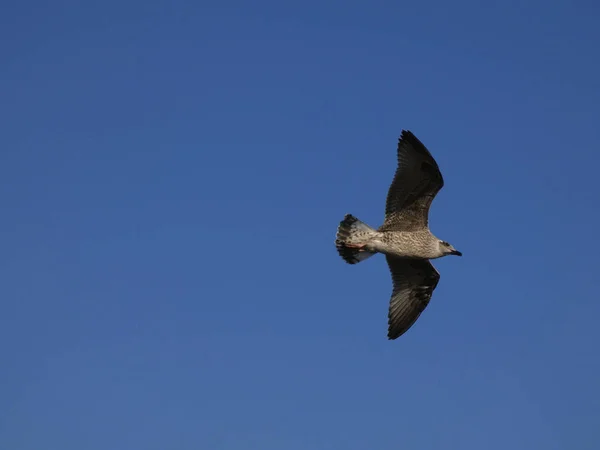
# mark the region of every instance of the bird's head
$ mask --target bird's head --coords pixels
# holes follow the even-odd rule
[[[440,252],[443,256],[450,255],[462,256],[462,253],[454,248],[452,245],[445,241],[440,240],[439,243],[439,250]]]

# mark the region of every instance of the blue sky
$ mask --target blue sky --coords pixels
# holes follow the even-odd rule
[[[13,450],[250,449],[270,450],[407,448],[414,449],[596,449],[600,443],[598,255],[600,219],[597,185],[600,107],[600,6],[595,2],[358,2],[183,2],[102,1],[2,4],[0,16],[0,203],[1,285],[0,322],[0,448]],[[447,181],[431,208],[431,230],[463,251],[464,257],[436,261],[442,278],[430,305],[413,328],[395,342],[386,339],[390,275],[381,255],[353,267],[342,262],[333,245],[336,226],[346,212],[376,226],[382,222],[385,196],[395,169],[395,143],[403,128],[411,130],[431,149]]]

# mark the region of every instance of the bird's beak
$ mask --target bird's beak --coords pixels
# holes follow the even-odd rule
[[[451,255],[462,256],[462,252],[461,252],[457,250],[454,250],[450,253],[453,254]]]

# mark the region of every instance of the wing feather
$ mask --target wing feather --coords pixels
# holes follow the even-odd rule
[[[429,303],[432,295],[439,281],[440,275],[432,264],[427,260],[421,260],[403,259],[386,256],[387,262],[392,276],[393,286],[393,291],[390,301],[388,316],[388,338],[393,341],[405,333],[416,321]]]
[[[444,181],[436,161],[425,146],[409,131],[403,130],[399,139],[397,148],[398,166],[387,194],[384,224],[380,227],[380,231],[411,231],[423,229],[428,227],[428,218],[430,206],[435,196],[444,185]]]

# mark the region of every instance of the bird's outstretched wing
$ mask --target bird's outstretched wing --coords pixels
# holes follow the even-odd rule
[[[401,336],[412,326],[429,303],[433,292],[439,281],[440,275],[431,263],[427,260],[402,259],[386,256],[387,262],[391,272],[393,284],[393,291],[390,302],[388,317],[388,339],[393,340]]]
[[[430,206],[434,198],[444,184],[443,178],[436,162],[425,146],[409,131],[403,130],[399,139],[397,151],[398,161],[398,166],[387,196],[385,218],[384,224],[380,227],[380,231],[406,231],[419,230],[428,227],[428,216]]]

